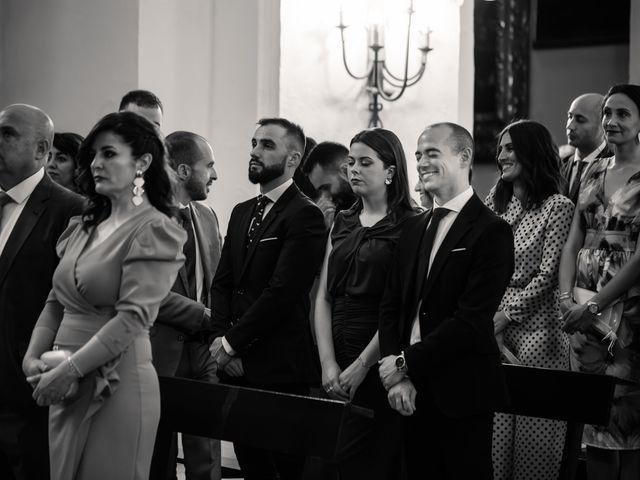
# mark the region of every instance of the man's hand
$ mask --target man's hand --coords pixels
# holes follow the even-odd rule
[[[390,389],[388,393],[388,399],[390,406],[404,416],[410,416],[415,412],[416,408],[415,400],[416,400],[417,391],[409,378],[405,378]]]
[[[397,355],[390,355],[385,357],[379,361],[379,375],[384,387],[387,391],[406,377],[406,373],[398,371],[396,364]]]
[[[562,319],[564,322],[562,329],[569,334],[580,332],[584,333],[597,321],[598,317],[589,312],[586,304],[577,304],[566,311],[563,315]]]
[[[209,348],[210,353],[214,360],[221,369],[230,361],[232,357],[227,354],[222,343],[222,337],[216,337],[212,343]]]
[[[244,372],[241,358],[236,357],[232,357],[230,361],[223,367],[224,372],[228,374],[229,376],[234,377],[239,377],[244,376]]]

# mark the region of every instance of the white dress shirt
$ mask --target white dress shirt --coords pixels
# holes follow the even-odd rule
[[[427,276],[428,277],[430,269],[436,254],[441,245],[461,210],[474,195],[473,189],[470,187],[443,205],[439,205],[434,198],[433,209],[442,207],[451,210],[440,221],[433,243],[428,265]],[[421,300],[420,300],[412,326],[410,340],[410,346],[421,341],[420,323],[419,318],[421,306]]]
[[[5,205],[2,210],[2,214],[0,222],[0,255],[1,255],[9,237],[28,200],[33,192],[44,176],[44,168],[40,168],[37,172],[32,175],[5,192],[14,200]]]

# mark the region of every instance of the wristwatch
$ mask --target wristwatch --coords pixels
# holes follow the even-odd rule
[[[586,305],[587,305],[587,309],[591,314],[596,315],[600,312],[600,308],[597,302],[592,301],[588,301]]]
[[[408,369],[406,362],[405,356],[403,350],[397,358],[396,356],[395,365],[398,372],[406,373]]]

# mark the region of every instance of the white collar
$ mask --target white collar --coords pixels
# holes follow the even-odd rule
[[[44,167],[41,167],[39,170],[5,192],[18,204],[24,203],[33,192],[44,176]]]
[[[268,192],[265,192],[263,195],[265,196],[275,204],[277,201],[283,194],[293,183],[293,179],[289,179],[279,186],[274,188]]]
[[[459,194],[455,197],[448,201],[443,205],[439,205],[434,197],[433,206],[434,209],[442,207],[457,213],[459,213],[468,201],[472,198],[474,194],[473,190],[470,185],[468,188]]]

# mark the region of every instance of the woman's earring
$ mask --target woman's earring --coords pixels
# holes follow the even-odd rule
[[[133,181],[134,188],[132,189],[133,195],[132,202],[136,207],[142,204],[143,200],[142,196],[145,192],[144,188],[143,188],[145,181],[143,177],[143,171],[137,169],[136,176]]]
[[[387,185],[390,185],[392,183],[392,179],[390,178],[386,178],[388,179],[385,179],[384,183]]]

